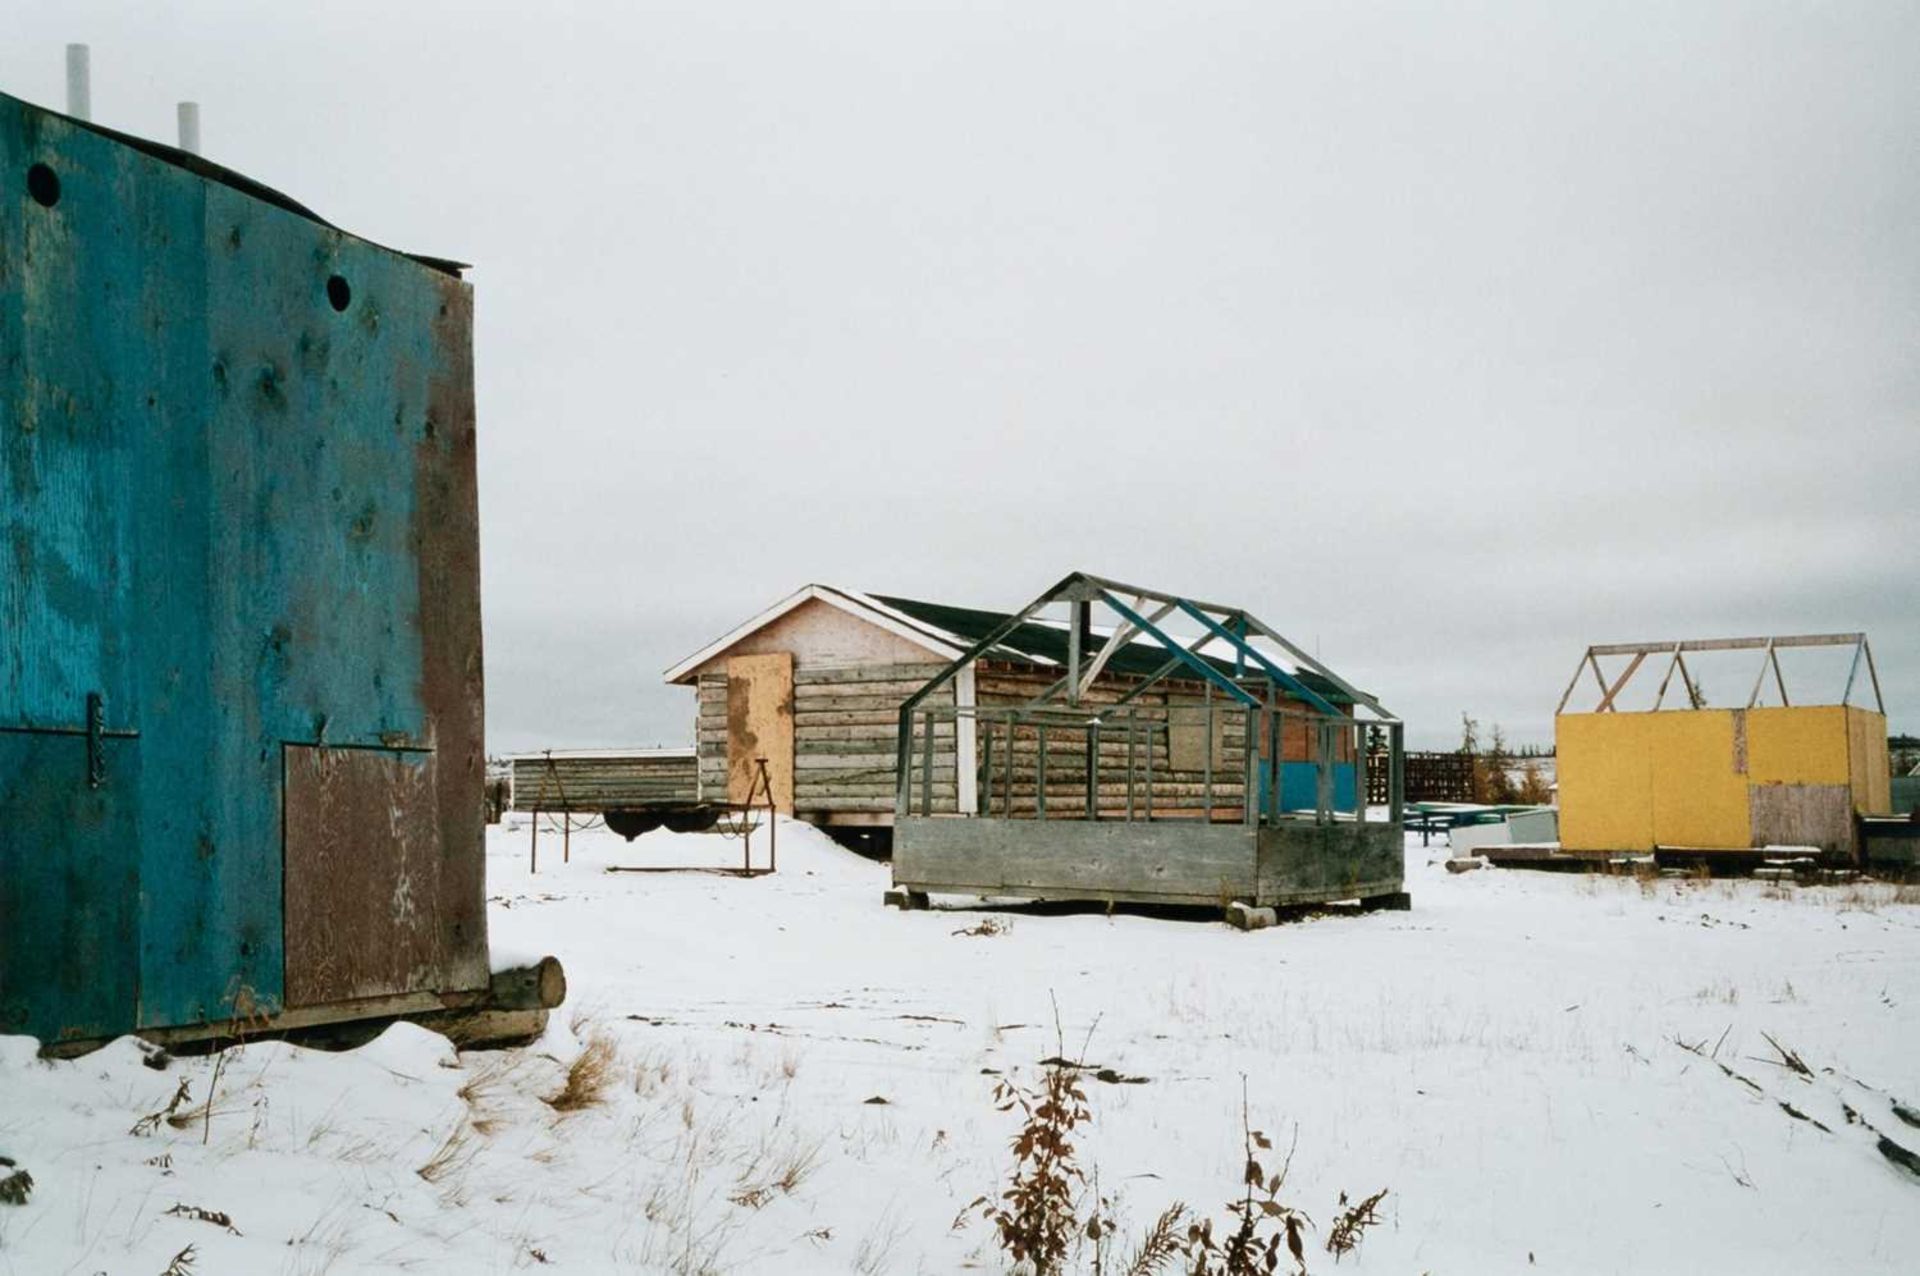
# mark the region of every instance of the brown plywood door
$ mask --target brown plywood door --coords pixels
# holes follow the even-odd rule
[[[1754,846],[1815,847],[1827,851],[1855,855],[1855,825],[1851,791],[1847,785],[1824,785],[1756,784],[1750,787],[1751,823]]]
[[[733,656],[727,660],[728,800],[735,803],[746,802],[757,773],[757,759],[765,757],[776,808],[787,815],[793,812],[794,741],[793,726],[793,658],[790,651],[760,655]]]
[[[433,754],[288,745],[284,750],[285,1002],[290,1008],[462,986],[461,940],[445,902],[444,855],[437,814]]]

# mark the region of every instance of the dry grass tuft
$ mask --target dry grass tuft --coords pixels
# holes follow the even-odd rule
[[[822,1141],[816,1140],[809,1143],[796,1141],[778,1164],[772,1184],[785,1194],[793,1194],[818,1167],[822,1149]]]
[[[416,1170],[419,1177],[431,1184],[435,1184],[462,1167],[478,1153],[478,1147],[470,1143],[468,1123],[464,1119],[456,1123],[428,1161]]]
[[[635,1069],[633,1087],[635,1093],[643,1097],[648,1097],[669,1086],[672,1081],[674,1071],[672,1059],[663,1054],[649,1053],[643,1057]]]
[[[492,1134],[499,1124],[495,1102],[507,1078],[518,1065],[510,1055],[494,1054],[477,1063],[466,1080],[457,1091],[457,1095],[468,1107],[470,1125],[474,1132],[484,1136]]]
[[[569,1067],[565,1083],[560,1091],[545,1100],[555,1111],[563,1113],[575,1112],[600,1104],[612,1079],[617,1059],[617,1049],[612,1039],[602,1034],[595,1034]]]

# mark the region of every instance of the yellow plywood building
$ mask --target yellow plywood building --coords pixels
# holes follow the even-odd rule
[[[1561,846],[1566,851],[1743,850],[1773,846],[1814,847],[1850,858],[1857,857],[1856,815],[1890,810],[1890,774],[1884,713],[1846,703],[1863,664],[1879,704],[1877,676],[1863,634],[1590,647],[1555,717]],[[1758,706],[1759,680],[1746,708],[1661,707],[1675,672],[1680,674],[1688,706],[1700,703],[1684,657],[1689,652],[1750,649],[1760,652],[1762,680],[1771,671],[1782,705]],[[1854,666],[1839,704],[1790,705],[1775,651],[1789,647],[1854,645]],[[1651,654],[1669,657],[1654,709],[1630,713],[1614,707],[1621,692]],[[1600,698],[1591,712],[1567,712],[1567,704],[1589,668]],[[1625,671],[1610,681],[1600,669],[1600,656],[1631,656]]]

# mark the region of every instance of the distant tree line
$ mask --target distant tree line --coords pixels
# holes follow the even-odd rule
[[[1485,746],[1481,743],[1479,722],[1463,711],[1461,744],[1458,751],[1474,758],[1472,780],[1473,802],[1498,805],[1541,805],[1551,802],[1552,792],[1538,759],[1552,756],[1552,749],[1521,745],[1517,750],[1508,744],[1502,727],[1497,723],[1491,725]]]

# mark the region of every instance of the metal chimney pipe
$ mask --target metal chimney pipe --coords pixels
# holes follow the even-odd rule
[[[91,120],[89,46],[81,43],[69,43],[66,47],[67,114],[81,120]]]
[[[200,108],[198,102],[182,101],[177,104],[177,124],[180,149],[196,155],[201,154]]]

